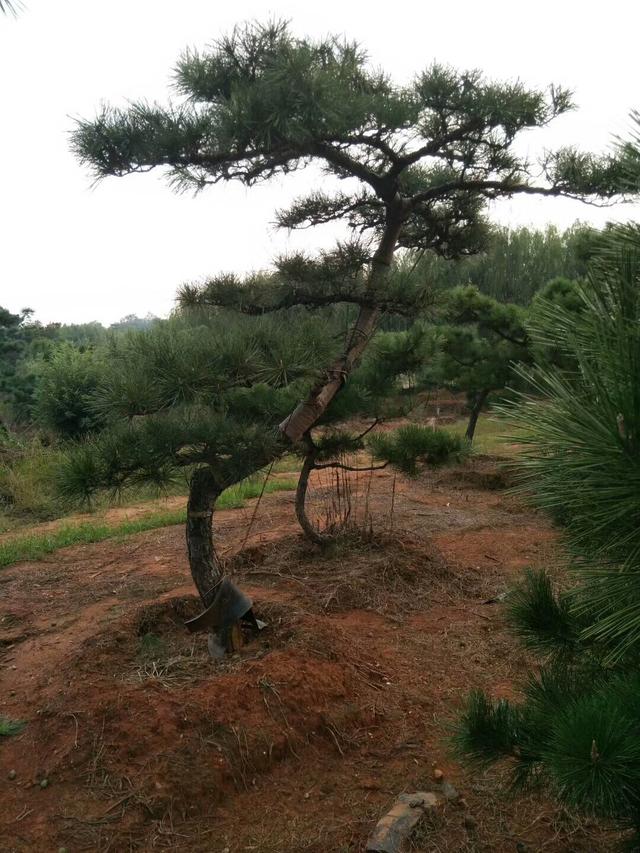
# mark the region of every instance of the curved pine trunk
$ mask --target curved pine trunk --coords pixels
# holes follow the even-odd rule
[[[213,541],[212,519],[215,503],[222,491],[208,466],[196,469],[191,476],[187,509],[186,536],[188,554],[191,573],[196,587],[205,608],[212,603],[219,583],[224,573],[214,550]]]
[[[331,364],[325,372],[325,378],[314,386],[307,397],[280,425],[281,432],[294,444],[299,443],[318,422],[359,362],[371,339],[376,330],[381,313],[375,305],[375,291],[383,288],[388,276],[403,223],[402,217],[398,215],[389,219],[377,250],[373,257],[367,287],[374,294],[370,304],[362,304],[355,322],[350,332],[344,353]]]
[[[300,443],[312,427],[316,425],[359,361],[376,329],[381,312],[375,305],[375,294],[370,303],[361,305],[357,318],[350,332],[344,353],[325,370],[324,379],[313,387],[307,397],[279,426],[282,436],[293,444]],[[193,579],[205,607],[212,603],[223,572],[214,550],[212,532],[212,519],[215,502],[222,491],[208,467],[196,469],[191,479],[189,496],[186,535],[190,566]],[[385,230],[373,259],[368,281],[369,290],[374,291],[383,287],[388,276],[403,223],[403,216],[396,211],[389,216]],[[303,485],[297,487],[302,499],[301,504],[296,498],[296,514],[309,538],[321,537],[307,519],[304,504],[311,467],[308,467]],[[266,458],[261,464],[268,464],[271,460]]]
[[[326,543],[328,538],[319,533],[309,518],[306,511],[306,500],[308,489],[309,478],[311,473],[315,467],[315,459],[313,453],[309,453],[305,458],[300,474],[296,490],[295,501],[295,509],[296,517],[306,537],[311,541],[317,544],[321,545]]]

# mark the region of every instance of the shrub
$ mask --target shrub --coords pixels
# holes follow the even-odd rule
[[[417,476],[420,464],[436,466],[450,462],[452,457],[459,459],[468,452],[468,444],[462,436],[443,430],[411,424],[391,432],[372,435],[368,441],[368,446],[376,459],[385,461],[409,476]]]
[[[50,429],[63,438],[78,438],[95,430],[105,422],[104,417],[96,409],[95,398],[101,375],[101,356],[97,350],[80,350],[67,342],[54,349],[49,359],[40,364],[37,387],[36,416],[42,425]]]

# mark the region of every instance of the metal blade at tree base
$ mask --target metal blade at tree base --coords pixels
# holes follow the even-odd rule
[[[235,585],[228,577],[224,577],[219,585],[213,602],[199,615],[185,622],[186,627],[192,632],[209,631],[208,647],[211,657],[220,659],[228,652],[238,651],[242,645],[242,632],[239,624],[241,619],[247,621],[256,633],[266,625],[256,618],[252,610],[252,600]]]
[[[224,577],[220,582],[213,602],[199,615],[185,622],[186,627],[193,633],[201,631],[220,631],[228,628],[251,611],[253,601],[235,585],[228,577]],[[256,621],[252,613],[249,621]]]

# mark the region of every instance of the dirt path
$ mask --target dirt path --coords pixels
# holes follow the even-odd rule
[[[482,686],[509,696],[527,661],[506,630],[499,606],[485,603],[506,589],[523,566],[550,562],[556,545],[548,524],[493,487],[501,482],[492,464],[480,461],[460,470],[409,482],[380,471],[366,488],[367,508],[379,533],[372,539],[323,552],[301,540],[294,523],[291,493],[276,493],[264,500],[245,550],[237,555],[254,508],[216,513],[220,549],[237,579],[250,593],[269,627],[238,656],[215,666],[207,656],[205,638],[186,634],[182,620],[199,609],[188,580],[182,527],[151,531],[125,540],[65,549],[40,562],[19,564],[0,572],[0,714],[27,722],[23,733],[0,742],[0,851],[92,851],[165,850],[278,853],[361,851],[368,833],[399,791],[432,787],[435,765],[465,794],[466,808],[452,806],[412,850],[515,852],[517,842],[547,853],[610,851],[612,837],[539,799],[510,800],[498,789],[495,775],[469,774],[452,760],[444,738],[453,714],[470,687]],[[317,482],[318,508],[327,485]]]

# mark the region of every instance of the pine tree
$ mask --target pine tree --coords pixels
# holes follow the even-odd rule
[[[433,328],[437,343],[437,355],[427,375],[431,383],[449,386],[455,391],[466,392],[469,411],[469,420],[465,437],[472,443],[479,416],[491,392],[502,390],[514,381],[513,364],[526,363],[531,360],[529,340],[525,324],[527,311],[518,305],[500,302],[485,295],[472,285],[456,288],[447,294],[441,314],[441,323]]]
[[[581,282],[563,277],[556,277],[547,282],[535,295],[527,313],[527,325],[536,330],[531,343],[531,354],[534,362],[543,365],[553,365],[566,371],[577,370],[575,359],[567,350],[562,334],[554,330],[555,309],[557,308],[565,328],[568,321],[567,317],[574,313],[576,319],[583,310],[584,302],[580,295]]]
[[[504,758],[511,763],[517,784],[544,785],[566,804],[596,815],[614,819],[634,829],[633,849],[640,850],[640,680],[637,675],[640,652],[640,442],[640,226],[613,227],[603,234],[586,281],[568,287],[556,283],[540,303],[530,333],[538,345],[563,355],[560,363],[522,370],[533,390],[508,409],[524,449],[518,462],[521,488],[563,523],[565,541],[573,558],[577,584],[570,592],[555,592],[547,574],[529,572],[521,586],[509,598],[508,611],[514,627],[526,644],[544,656],[539,672],[531,674],[520,703],[493,701],[482,692],[471,696],[458,728],[457,743],[465,755],[485,763]]]
[[[389,288],[393,258],[398,249],[418,249],[453,259],[479,251],[486,237],[485,208],[490,200],[525,194],[597,200],[618,192],[618,160],[564,149],[548,153],[533,171],[514,145],[524,130],[544,126],[571,108],[569,92],[555,86],[546,91],[529,90],[520,83],[492,83],[476,71],[459,73],[435,64],[404,86],[394,84],[387,75],[368,66],[365,53],[357,44],[331,37],[317,42],[295,37],[284,22],[238,28],[203,53],[187,51],[178,62],[174,79],[182,100],[165,108],[140,102],[123,109],[107,107],[94,119],[79,122],[72,139],[75,153],[100,178],[163,168],[175,188],[201,190],[209,185],[236,179],[248,187],[316,164],[350,190],[330,192],[316,191],[277,214],[278,225],[291,230],[341,220],[353,230],[354,241],[318,258],[295,256],[280,261],[273,276],[220,277],[183,293],[184,303],[228,307],[251,314],[345,302],[357,306],[343,349],[327,362],[300,402],[270,432],[264,427],[250,454],[233,445],[233,434],[220,422],[220,434],[228,437],[194,459],[187,531],[192,571],[205,605],[210,605],[222,575],[211,543],[211,512],[217,496],[233,474],[226,457],[241,455],[259,469],[285,448],[302,442],[327,411],[360,360],[384,312],[410,300]],[[121,474],[141,473],[131,461]],[[246,475],[246,464],[236,466],[234,476]]]
[[[94,405],[94,395],[102,378],[103,366],[100,360],[105,357],[95,347],[81,348],[67,341],[61,341],[51,347],[46,358],[36,365],[37,375],[33,378],[37,389],[33,403],[32,417],[37,424],[65,439],[74,439],[94,432],[105,424],[105,419]]]

